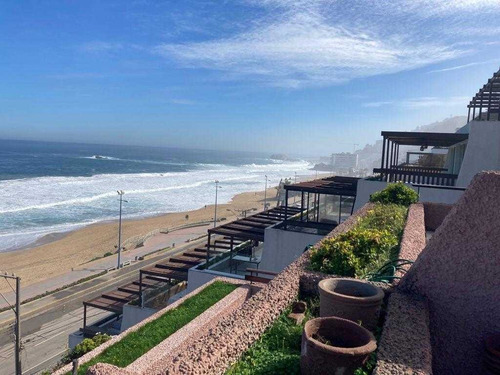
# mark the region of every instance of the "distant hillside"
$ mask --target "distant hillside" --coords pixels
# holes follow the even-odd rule
[[[467,123],[467,116],[454,116],[456,117],[451,117],[439,122],[434,122],[434,123],[417,127],[414,131],[423,132],[435,132],[454,133],[459,128],[463,126]]]
[[[358,154],[360,168],[366,168],[371,170],[375,167],[380,167],[381,154],[382,150],[382,139],[375,141],[375,144],[368,144],[362,149],[355,152]],[[413,130],[419,132],[435,132],[454,133],[459,128],[466,124],[467,120],[466,116],[454,116],[438,122],[420,126]],[[412,147],[401,147],[400,151],[400,155],[404,155],[405,152],[409,151]],[[391,130],[390,128],[383,130]],[[418,149],[417,147],[412,149]]]

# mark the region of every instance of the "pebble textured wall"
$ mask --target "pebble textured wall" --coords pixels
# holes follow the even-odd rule
[[[421,298],[398,292],[393,292],[390,297],[387,315],[379,345],[377,356],[377,365],[373,375],[403,375],[407,374],[418,375],[432,375],[432,353],[430,339],[428,312],[426,302]]]
[[[403,290],[424,296],[428,300],[433,356],[433,374],[476,374],[480,373],[484,337],[494,332],[500,332],[500,172],[483,172],[475,176],[468,188],[446,217],[412,267],[401,281],[399,287]]]

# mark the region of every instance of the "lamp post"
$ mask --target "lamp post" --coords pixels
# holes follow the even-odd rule
[[[117,192],[120,198],[119,200],[120,204],[119,213],[119,220],[118,241],[118,260],[117,269],[121,269],[121,240],[122,220],[122,203],[124,202],[128,202],[123,200],[123,196],[125,192],[122,190],[118,190]]]
[[[218,189],[222,188],[221,187],[218,180],[215,180],[215,202],[214,219],[214,228],[216,227],[217,219],[217,213]]]
[[[265,175],[265,188],[264,205],[264,210],[268,209],[267,208],[267,187],[268,177],[269,176]]]

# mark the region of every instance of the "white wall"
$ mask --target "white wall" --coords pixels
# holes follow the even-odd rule
[[[263,270],[277,272],[281,271],[301,255],[307,245],[313,245],[325,236],[284,230],[271,227],[265,229],[265,238],[262,259],[259,268]]]
[[[471,121],[469,124],[469,137],[464,158],[460,171],[456,186],[467,187],[475,175],[480,172],[486,170],[500,170],[500,121]]]
[[[154,314],[158,311],[157,309],[147,308],[146,307],[140,308],[139,306],[135,306],[127,304],[123,306],[123,315],[121,325],[121,332],[122,332]]]
[[[188,280],[187,293],[188,293],[217,277],[227,277],[231,278],[244,279],[244,276],[233,274],[215,271],[209,270],[199,270],[194,267],[188,270]]]
[[[428,188],[427,187],[418,189],[410,184],[405,184],[414,190],[419,192],[419,202],[428,202],[439,203],[454,204],[463,193],[463,191],[459,190]],[[362,179],[358,181],[356,202],[355,203],[354,212],[361,208],[365,204],[369,202],[370,195],[377,191],[383,190],[387,186],[387,182],[381,181],[374,181]]]
[[[387,182],[383,181],[375,181],[360,179],[357,185],[357,194],[354,208],[353,213],[359,209],[368,202],[372,193],[382,190],[387,186]]]

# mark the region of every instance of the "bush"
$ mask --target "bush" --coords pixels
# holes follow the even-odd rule
[[[377,204],[368,211],[365,217],[361,218],[355,228],[332,238],[323,239],[320,247],[312,249],[310,261],[311,269],[329,274],[351,277],[362,277],[369,273],[374,271],[390,259],[397,257],[398,253],[398,246],[406,221],[407,208],[399,205],[387,205]]]
[[[386,188],[380,191],[373,193],[370,197],[370,202],[388,204],[395,204],[402,205],[407,207],[412,204],[418,202],[418,194],[412,189],[407,186],[401,182],[396,183],[388,184]]]
[[[82,342],[75,346],[68,354],[65,359],[66,362],[70,362],[72,360],[80,357],[96,348],[110,339],[112,339],[110,335],[98,333],[92,339],[88,338],[83,339]]]
[[[315,270],[330,274],[352,277],[360,277],[364,275],[371,264],[378,263],[380,257],[391,252],[391,249],[398,245],[398,237],[386,230],[356,228],[338,236],[324,240],[321,247],[312,251],[311,256],[311,268]]]

